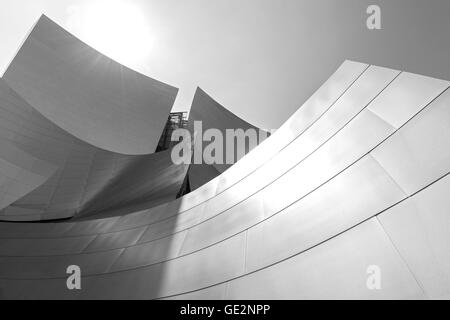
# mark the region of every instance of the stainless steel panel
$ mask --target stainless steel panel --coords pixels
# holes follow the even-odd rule
[[[9,206],[2,212],[3,220],[43,220],[69,218],[74,215],[83,216],[96,214],[110,208],[108,215],[120,215],[156,205],[174,199],[180,188],[186,174],[187,166],[176,166],[171,163],[169,150],[152,155],[129,156],[112,153],[95,147],[75,138],[44,117],[9,87],[4,80],[0,80],[0,125],[3,133],[0,139],[0,159],[8,160],[3,166],[10,176],[8,181],[0,181],[8,190],[8,194],[2,192],[4,206]],[[12,184],[13,180],[20,180],[24,182]],[[4,165],[13,161],[6,169]],[[131,207],[131,201],[137,206]]]
[[[308,251],[272,266],[232,281],[229,284],[227,299],[400,299],[411,299],[424,298],[423,292],[406,266],[375,219],[372,219]],[[369,290],[366,284],[368,277],[367,268],[372,265],[377,265],[381,271],[381,290]]]
[[[64,283],[69,275],[66,272],[67,268],[72,265],[80,266],[82,277],[93,274],[106,273],[123,251],[123,249],[118,249],[90,254],[67,255],[59,256],[31,257],[0,257],[0,279],[35,279],[58,278]]]
[[[154,223],[161,219],[167,209],[168,205],[167,204],[163,204],[156,207],[150,209],[137,212],[121,216],[115,224],[111,231],[118,231],[137,228],[143,226],[145,226],[149,224]]]
[[[270,216],[311,192],[349,166],[360,158],[389,135],[394,130],[389,125],[372,114],[368,111],[363,111],[329,142],[324,145],[292,170],[264,189],[265,207],[266,216]]]
[[[222,300],[226,299],[226,295],[228,283],[218,285],[208,288],[204,289],[185,294],[173,296],[165,299],[168,300]]]
[[[247,271],[253,271],[309,249],[352,227],[378,213],[401,200],[406,196],[378,164],[370,156],[366,156],[356,164],[301,200],[260,224],[248,230],[247,259]],[[271,197],[277,197],[276,193]]]
[[[70,237],[86,235],[95,235],[112,231],[112,229],[115,224],[120,217],[113,217],[115,218],[110,218],[94,220],[80,221],[72,222],[73,226],[66,232],[65,236]]]
[[[409,73],[403,72],[369,107],[370,110],[395,127],[398,128],[420,110],[428,104],[437,96],[450,86],[450,82]]]
[[[180,255],[180,250],[187,233],[187,230],[162,239],[135,245],[125,249],[125,250],[121,256],[112,267],[110,271],[121,271],[133,268],[142,267],[176,258]]]
[[[330,138],[368,104],[375,98],[378,93],[382,90],[398,75],[399,71],[376,67],[370,67],[352,86],[334,105],[324,116],[283,150],[251,174],[237,184],[219,194],[213,199],[209,200],[207,214],[205,217],[211,217],[218,213],[214,208],[225,208],[235,204],[249,196],[274,180],[294,166],[314,151]],[[368,126],[365,129],[372,127]]]
[[[142,75],[122,66],[91,48],[43,15],[39,20],[2,77],[10,86],[49,119],[68,132],[97,147],[122,154],[149,154],[155,151],[167,118],[176,96],[177,89]]]
[[[444,196],[449,188],[447,177],[397,205],[420,186],[424,187],[448,172],[448,107],[445,95],[417,115],[398,131],[393,132],[416,114],[447,83],[418,76],[402,75],[395,79],[396,71],[347,62],[336,73],[279,131],[219,177],[185,197],[153,208],[130,205],[125,211],[108,209],[82,220],[46,225],[16,225],[0,223],[0,297],[37,298],[142,298],[206,298],[257,299],[304,298],[359,299],[448,297],[450,285],[447,210],[449,203]],[[125,156],[115,155],[111,163],[107,154],[96,151],[88,166],[93,171],[87,176],[61,172],[27,200],[36,204],[58,188],[57,203],[77,198],[66,195],[79,193],[76,178],[87,184],[86,194],[113,201],[116,191],[124,190],[127,196],[141,190],[133,185],[127,190],[115,187],[115,182],[105,190],[101,186],[105,179],[137,163],[136,172],[147,165],[139,160],[131,161]],[[64,162],[70,153],[70,167],[80,171],[84,164],[83,154],[89,156],[92,152],[80,143],[60,151],[56,150],[49,158],[56,163]],[[33,141],[31,130],[24,132],[15,140],[20,148],[27,146],[34,153],[33,144],[51,131],[52,124],[32,116],[33,130],[40,137]],[[61,271],[67,263],[80,264],[85,271],[80,292],[69,292],[65,286],[66,275]],[[10,108],[6,114],[11,120],[0,126],[9,138],[23,132],[10,125],[16,118],[25,121],[26,107],[15,112]],[[373,264],[381,269],[381,290],[369,290],[367,286],[367,268]],[[60,130],[52,136],[64,148],[72,138]],[[393,112],[386,105],[404,96],[407,101]],[[392,79],[393,81],[379,96],[375,97]],[[64,187],[58,187],[59,178],[65,180]],[[385,140],[372,154],[366,154]],[[127,177],[124,186],[135,178]],[[418,154],[421,147],[428,155]],[[27,167],[30,163],[23,161],[20,166]],[[423,82],[424,90],[416,90]]]
[[[128,230],[110,233],[104,234],[100,234],[85,248],[83,252],[87,253],[92,252],[108,250],[127,247],[136,244],[136,243],[148,227],[144,226],[139,228]]]
[[[218,216],[203,222],[189,229],[186,239],[183,244],[181,254],[186,254],[224,240],[250,227],[264,219],[264,214],[263,201],[260,194],[257,194],[234,207],[229,209]]]
[[[67,290],[66,282],[65,278],[63,279],[27,280],[10,280],[0,279],[0,299],[23,299],[40,300],[51,299],[55,300],[78,299],[81,294],[80,290]]]
[[[27,238],[19,239],[3,239],[0,242],[0,256],[30,256],[53,255],[72,254],[81,253],[96,236],[86,236],[84,237],[65,238],[55,239],[25,239]]]
[[[194,133],[194,121],[201,121],[203,133],[209,129],[219,130],[225,138],[227,130],[232,130],[241,129],[245,131],[249,130],[263,131],[240,118],[222,106],[200,88],[197,87],[189,114],[189,123],[188,127],[193,137]],[[189,171],[189,175],[191,190],[194,190],[211,180],[232,166],[232,164],[191,164]],[[205,145],[200,138],[196,143],[196,148],[203,153]],[[251,150],[250,145],[245,145],[245,154]],[[226,144],[223,145],[223,155],[226,156]],[[237,149],[235,147],[235,157]]]
[[[279,129],[268,139],[259,145],[245,156],[237,163],[220,176],[217,192],[220,192],[227,188],[267,161],[278,152],[292,140],[299,135],[310,125],[327,110],[364,71],[369,65],[350,61],[345,61],[338,69],[287,121],[283,126]]]
[[[377,160],[387,171],[400,186],[409,194],[417,191],[450,171],[450,92],[448,89],[446,92],[399,130],[399,132],[371,153]]]
[[[94,298],[100,296],[104,299],[131,298],[149,299],[177,295],[212,285],[235,277],[243,273],[244,264],[245,235],[243,234],[227,241],[198,252],[177,259],[143,268],[97,276],[92,279],[92,287],[88,290],[82,292],[82,298]]]
[[[162,238],[173,234],[179,232],[183,231],[198,223],[202,216],[204,211],[205,205],[202,204],[196,207],[177,216],[166,219],[153,224],[149,225],[147,230],[141,238],[139,242],[145,242]]]
[[[195,191],[188,194],[179,199],[180,201],[179,212],[182,212],[202,203],[216,195],[218,182],[218,178],[215,178],[204,185],[195,190]]]
[[[379,220],[397,249],[429,297],[433,299],[446,299],[450,294],[450,216],[449,212],[450,200],[448,193],[450,189],[450,175],[433,184],[417,194],[379,216]]]

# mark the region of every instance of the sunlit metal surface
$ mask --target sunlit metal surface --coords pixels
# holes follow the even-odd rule
[[[379,216],[380,221],[393,243],[420,283],[429,297],[434,298],[442,298],[450,296],[450,219],[449,215],[450,199],[448,192],[450,188],[450,176],[447,176],[418,194]]]
[[[75,217],[79,218],[123,215],[156,206],[175,199],[186,176],[188,165],[173,165],[170,150],[154,154],[155,149],[176,94],[176,89],[123,67],[89,47],[44,16],[42,16],[25,41],[0,82],[0,221],[17,221],[57,220]],[[75,131],[66,125],[76,127]]]
[[[22,97],[47,118],[79,139],[99,148],[122,154],[149,154],[154,152],[177,93],[177,89],[131,70],[108,58],[87,45],[43,15],[37,23],[4,74],[3,79]]]
[[[34,225],[0,223],[0,285],[2,298],[49,299],[53,298],[84,299],[132,298],[143,299],[163,298],[272,299],[330,298],[335,299],[412,299],[449,297],[450,291],[448,268],[449,239],[448,220],[449,205],[446,195],[450,161],[447,147],[450,143],[448,82],[347,61],[276,133],[249,153],[235,165],[216,178],[184,197],[127,215],[88,220]],[[82,290],[67,291],[65,265],[77,264],[83,269]],[[382,271],[382,286],[379,291],[367,288],[367,267],[377,265]],[[396,103],[403,104],[396,110]]]

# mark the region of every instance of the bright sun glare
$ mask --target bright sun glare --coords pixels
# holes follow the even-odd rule
[[[123,64],[130,66],[135,66],[142,62],[145,58],[149,56],[154,40],[149,26],[142,11],[136,5],[129,1],[121,0],[98,0],[90,2],[84,7],[71,7],[69,10],[69,25],[78,33],[84,41],[96,49],[113,59]]]

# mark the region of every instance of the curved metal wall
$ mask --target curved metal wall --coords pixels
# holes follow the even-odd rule
[[[198,87],[195,93],[189,115],[189,120],[188,127],[193,137],[194,135],[194,121],[201,122],[203,133],[209,129],[219,130],[222,134],[226,138],[226,130],[230,129],[234,130],[239,129],[247,130],[252,129],[259,133],[260,130],[263,134],[264,138],[268,136],[267,132],[252,125],[237,116],[221,105],[204,91]],[[189,180],[191,189],[194,190],[205,184],[231,167],[234,164],[229,164],[225,163],[219,164],[191,164],[189,170]],[[203,152],[205,146],[199,138],[195,143],[195,147]],[[253,148],[249,143],[245,143],[245,155]],[[234,154],[237,158],[237,145],[235,142],[234,147]],[[226,146],[224,142],[223,156],[227,154]],[[263,142],[258,140],[258,143]]]
[[[150,207],[175,199],[186,175],[187,166],[177,166],[172,163],[169,150],[153,155],[178,89],[142,75],[115,62],[86,45],[43,15],[36,24],[8,68],[0,82],[0,220],[13,221],[48,220],[90,216],[94,214],[111,215],[123,214]]]
[[[0,223],[0,290],[3,298],[47,299],[52,298],[87,299],[128,298],[148,299],[159,298],[271,299],[324,298],[442,298],[450,295],[449,251],[450,233],[448,220],[450,203],[448,198],[450,162],[450,99],[449,82],[384,68],[346,61],[330,78],[279,130],[224,173],[186,196],[147,210],[128,215],[87,221],[39,224],[40,225]],[[69,291],[66,286],[66,266],[78,264],[82,271],[82,290]],[[381,290],[368,290],[366,268],[371,265],[379,266],[383,274]]]
[[[0,176],[4,193],[0,208],[0,220],[19,221],[47,220],[87,216],[109,209],[108,214],[113,214],[110,209],[115,209],[114,214],[123,214],[141,207],[148,208],[174,199],[180,189],[187,171],[187,165],[174,165],[171,160],[170,150],[154,154],[137,156],[119,154],[103,150],[82,141],[61,129],[41,115],[0,79],[0,143],[2,147],[0,152],[1,166]]]
[[[78,138],[98,148],[121,154],[134,155],[154,153],[156,149],[169,113],[173,105],[178,89],[138,73],[110,59],[82,42],[45,16],[42,16],[37,23],[2,77],[9,86],[44,116],[63,129]]]

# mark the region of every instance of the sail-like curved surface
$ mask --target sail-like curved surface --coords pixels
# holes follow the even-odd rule
[[[43,15],[32,30],[0,81],[0,221],[34,221],[125,214],[141,208],[149,208],[175,199],[185,179],[188,166],[172,164],[170,150],[154,153],[176,95],[177,89],[124,67],[86,45]]]
[[[58,298],[77,299],[137,298],[142,299],[200,299],[251,299],[348,298],[367,299],[448,298],[450,294],[450,235],[448,191],[450,187],[450,99],[449,82],[395,70],[346,61],[279,130],[221,175],[184,197],[150,209],[127,215],[87,221],[38,224],[40,225],[0,223],[0,291],[3,298],[44,299]],[[81,290],[68,290],[66,269],[70,265],[78,265],[82,271]],[[382,271],[381,289],[372,291],[368,285],[368,272],[374,268]]]
[[[171,160],[170,150],[148,155],[124,155],[104,150],[80,140],[62,129],[43,116],[0,79],[0,162],[1,166],[0,175],[3,196],[0,205],[0,220],[20,221],[50,220],[77,217],[84,217],[114,209],[117,214],[124,214],[142,206],[148,208],[175,199],[181,187],[187,172],[187,165],[175,165]]]
[[[220,132],[222,136],[226,139],[226,130],[242,130],[245,132],[250,129],[256,132],[258,139],[254,142],[259,143],[268,136],[267,132],[254,126],[237,116],[221,105],[205,92],[205,91],[198,87],[195,93],[189,115],[188,127],[192,136],[196,135],[195,147],[202,153],[208,143],[203,141],[195,130],[194,126],[195,122],[201,123],[202,134],[209,129],[213,129]],[[201,163],[192,163],[189,169],[189,178],[190,186],[192,190],[196,189],[219,175],[232,166],[234,162],[227,164],[226,159],[222,159],[222,163],[215,163],[211,164]],[[246,154],[254,148],[247,140],[241,153]],[[238,145],[235,140],[233,149],[234,161],[239,160],[238,153]],[[226,149],[226,142],[224,140],[222,153],[225,158],[229,150]]]
[[[177,94],[177,89],[131,70],[103,55],[81,41],[46,17],[42,15],[2,77],[8,85],[45,117],[79,139],[99,148],[116,153],[131,155],[148,154],[155,152],[167,118]]]

